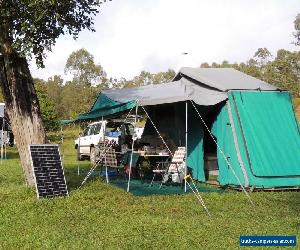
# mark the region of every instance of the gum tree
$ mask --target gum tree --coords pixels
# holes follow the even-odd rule
[[[296,31],[295,30],[294,35],[296,39],[295,43],[296,45],[300,45],[300,12],[296,17],[294,21],[294,27]]]
[[[28,144],[40,144],[48,142],[43,125],[38,101],[32,78],[27,63],[28,58],[33,57],[36,61],[37,65],[43,67],[43,61],[46,52],[51,50],[57,39],[61,35],[67,34],[71,35],[76,39],[80,31],[87,29],[93,31],[93,18],[99,11],[100,1],[96,0],[62,0],[58,1],[54,0],[0,0],[0,82],[1,88],[5,101],[19,153],[27,186],[35,185],[31,169],[28,148]]]

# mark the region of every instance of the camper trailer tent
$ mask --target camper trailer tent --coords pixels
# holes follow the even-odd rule
[[[169,136],[177,147],[187,145],[187,165],[190,169],[194,179],[201,181],[207,181],[206,160],[209,155],[216,155],[218,170],[218,180],[221,185],[237,185],[241,184],[245,187],[258,187],[262,188],[279,187],[291,187],[300,186],[300,139],[299,126],[294,113],[289,93],[281,90],[269,84],[233,69],[218,69],[182,68],[172,82],[158,85],[150,85],[134,88],[102,91],[89,112],[79,116],[78,120],[98,119],[103,116],[107,116],[122,113],[136,106],[136,105],[146,107],[151,118],[160,132]],[[150,134],[155,132],[147,122],[144,133]],[[187,142],[185,140],[187,130]]]

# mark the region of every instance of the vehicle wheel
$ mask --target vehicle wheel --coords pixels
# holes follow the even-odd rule
[[[83,161],[83,156],[78,154],[77,155],[77,160],[79,161]]]
[[[95,147],[91,147],[90,150],[90,161],[93,166],[96,162],[96,152]]]

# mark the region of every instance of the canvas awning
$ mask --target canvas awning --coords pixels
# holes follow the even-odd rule
[[[109,90],[104,91],[100,94],[89,112],[79,116],[78,120],[89,119],[94,119],[103,116],[105,116],[125,111],[135,106],[137,102],[143,106],[157,105],[162,104],[179,102],[188,100],[192,100],[199,105],[213,105],[226,99],[227,96],[225,92],[203,88],[195,84],[184,78],[180,79],[180,80],[168,83],[144,86],[140,87],[129,88]]]
[[[177,81],[162,84],[150,85],[133,88],[126,88],[122,89],[114,90],[103,91],[102,93],[112,100],[116,100],[125,103],[134,100],[138,100],[141,105],[145,106],[152,105],[156,105],[168,103],[173,103],[182,101],[191,100],[200,105],[213,105],[222,101],[226,99],[227,97],[226,93],[217,90],[207,89],[197,85],[186,79],[183,78]]]

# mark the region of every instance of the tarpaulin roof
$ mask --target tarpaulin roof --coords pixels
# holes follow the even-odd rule
[[[137,102],[142,106],[157,105],[167,103],[172,103],[189,100],[193,100],[196,104],[205,106],[214,105],[227,99],[227,91],[232,90],[277,90],[277,88],[260,80],[230,68],[182,68],[172,82],[160,84],[152,84],[144,86],[129,88],[106,90],[100,94],[89,112],[79,116],[78,120],[89,119],[94,119],[103,116],[105,116],[124,111],[135,106]]]
[[[188,77],[186,78],[192,79],[209,87],[217,89],[222,91],[235,90],[274,90],[279,89],[274,86],[258,79],[254,77],[250,76],[232,68],[197,68],[183,67],[176,76],[174,80],[177,80],[183,77]]]
[[[89,112],[82,114],[80,114],[78,118],[75,120],[87,120],[99,118],[103,116],[107,116],[113,114],[125,111],[132,108],[136,106],[136,101],[134,100],[130,100],[122,102],[122,101],[112,99],[102,93],[100,93],[97,98]]]
[[[120,102],[126,102],[134,100],[138,100],[139,104],[144,106],[178,102],[182,101],[191,100],[200,105],[213,105],[222,101],[226,99],[227,97],[226,93],[219,91],[202,87],[182,77],[180,80],[172,82],[161,84],[149,85],[140,87],[119,89],[117,90],[111,90],[103,91],[102,93],[112,100],[116,100]]]

